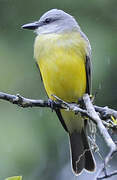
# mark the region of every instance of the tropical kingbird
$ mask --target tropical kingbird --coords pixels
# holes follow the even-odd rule
[[[52,9],[44,14],[38,21],[21,26],[25,29],[30,29],[35,31],[37,35],[34,45],[34,56],[38,65],[45,89],[49,98],[55,100],[52,95],[55,95],[61,99],[67,102],[73,102],[78,103],[78,99],[82,97],[84,93],[90,94],[91,90],[91,47],[88,39],[85,34],[81,31],[80,27],[74,18],[70,15],[61,10],[56,9]],[[84,119],[81,115],[77,115],[73,112],[61,109],[57,109],[56,113],[65,130],[67,131],[70,138],[71,151],[72,161],[72,166],[75,173],[78,174],[84,169],[92,172],[95,168],[95,164],[93,156],[89,146],[86,134],[86,124]]]

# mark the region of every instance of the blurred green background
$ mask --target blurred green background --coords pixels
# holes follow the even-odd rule
[[[59,8],[73,15],[78,21],[82,29],[88,37],[91,43],[92,49],[93,73],[93,93],[97,92],[96,103],[101,106],[107,105],[117,109],[117,77],[116,73],[117,65],[117,1],[115,0],[61,0],[0,0],[0,91],[6,92],[12,94],[19,93],[25,97],[39,99],[47,99],[40,78],[37,67],[36,67],[33,56],[33,46],[35,35],[32,31],[25,31],[21,29],[21,25],[30,22],[37,20],[45,12],[53,8]],[[51,112],[51,110],[44,108],[32,108],[24,109],[3,101],[0,101],[0,180],[2,180],[9,176],[22,175],[24,180],[68,180],[66,179],[74,180],[78,179],[72,174],[69,153],[69,145],[67,135],[64,131],[55,114]],[[92,174],[84,173],[79,176],[79,180],[86,177],[93,180],[95,176]],[[97,167],[100,162],[99,155],[96,156],[97,162]],[[112,168],[116,168],[117,164],[115,160],[112,165]],[[100,142],[101,152],[103,155],[103,146]]]

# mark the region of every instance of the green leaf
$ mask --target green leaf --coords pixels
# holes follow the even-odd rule
[[[4,180],[22,180],[22,176],[12,176],[14,177],[9,177]]]

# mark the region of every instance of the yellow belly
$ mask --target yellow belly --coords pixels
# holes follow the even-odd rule
[[[51,95],[53,94],[66,101],[72,102],[77,101],[79,97],[80,97],[85,93],[86,85],[86,76],[84,60],[79,57],[76,56],[71,54],[65,54],[65,52],[64,51],[60,52],[56,50],[57,56],[52,58],[47,57],[44,59],[40,59],[39,64],[39,65],[43,80],[46,91],[50,99],[51,98],[53,97]]]

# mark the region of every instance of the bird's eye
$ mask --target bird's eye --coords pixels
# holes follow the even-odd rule
[[[50,23],[51,22],[51,18],[46,18],[45,21],[45,23]]]

